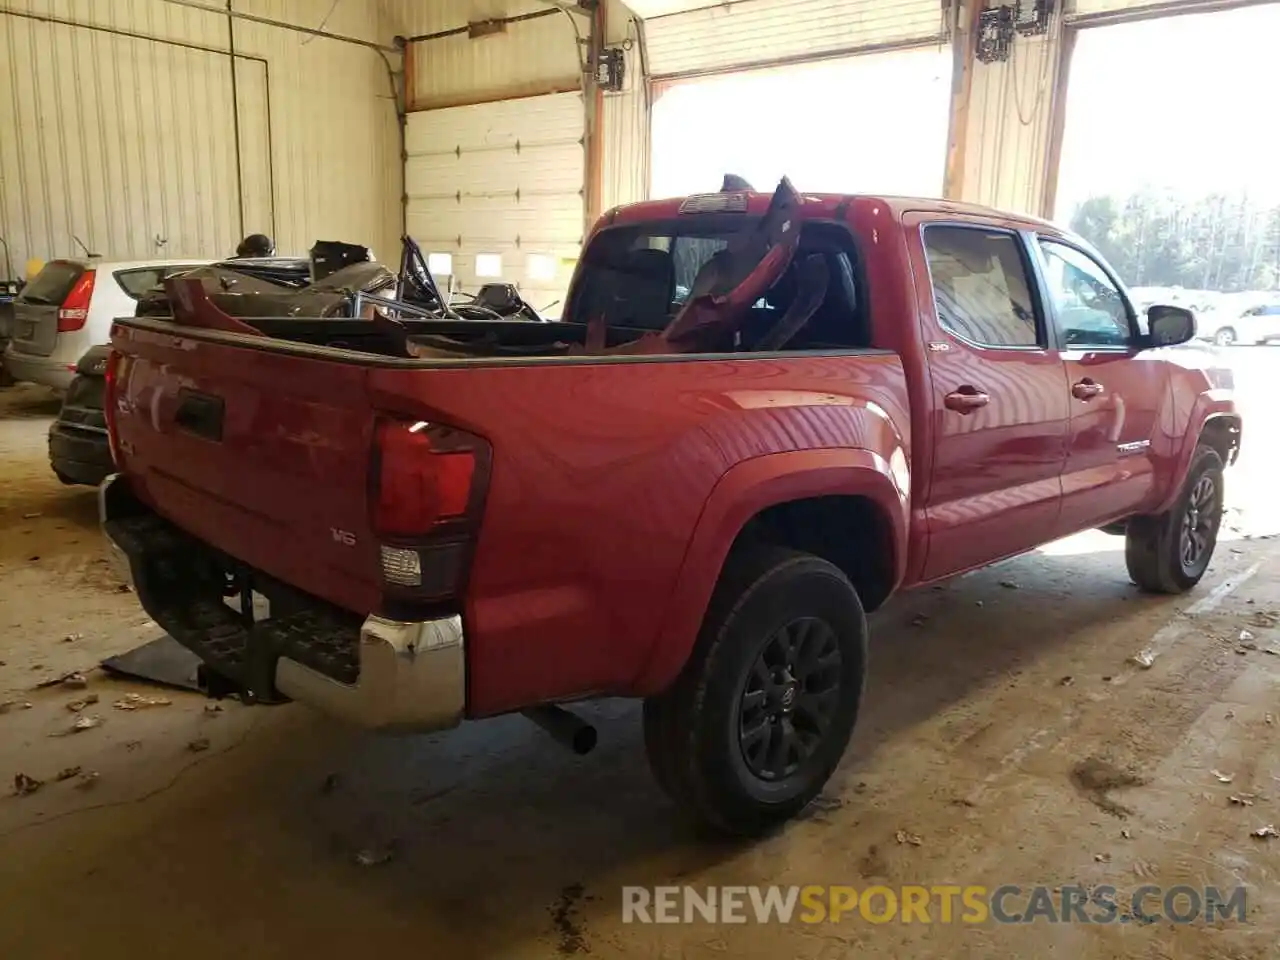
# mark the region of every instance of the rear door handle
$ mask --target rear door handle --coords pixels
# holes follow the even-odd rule
[[[1088,401],[1102,394],[1104,389],[1101,384],[1087,377],[1072,385],[1072,395],[1077,399],[1084,401]]]
[[[968,414],[988,405],[990,399],[990,395],[970,385],[963,385],[956,390],[945,395],[944,402],[946,408],[959,413]]]

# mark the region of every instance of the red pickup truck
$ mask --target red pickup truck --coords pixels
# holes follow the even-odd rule
[[[753,835],[795,814],[819,792],[841,758],[855,722],[867,669],[867,612],[898,591],[956,575],[1092,527],[1127,536],[1127,572],[1142,589],[1172,594],[1193,588],[1207,569],[1222,516],[1224,467],[1236,458],[1242,433],[1229,371],[1190,341],[1195,326],[1188,310],[1158,306],[1139,317],[1118,277],[1084,241],[1048,223],[947,201],[781,193],[773,196],[735,191],[620,207],[603,216],[585,244],[560,323],[263,319],[223,325],[197,291],[174,290],[175,318],[119,320],[114,330],[107,405],[118,474],[100,491],[104,531],[150,616],[203,659],[210,692],[263,703],[293,699],[374,729],[412,733],[520,710],[580,751],[590,748],[595,732],[563,704],[604,696],[643,697],[646,752],[662,788],[705,823]]]

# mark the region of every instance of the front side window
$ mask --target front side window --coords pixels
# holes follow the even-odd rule
[[[994,348],[1023,348],[1044,345],[1035,315],[1027,266],[1019,238],[1011,232],[945,225],[927,227],[924,236],[939,323],[949,332],[971,343]]]
[[[1128,307],[1119,289],[1100,264],[1079,250],[1054,241],[1041,239],[1040,246],[1044,256],[1046,271],[1046,294],[1053,307],[1056,324],[1066,347],[1098,346],[1112,347],[1129,345],[1132,334]]]

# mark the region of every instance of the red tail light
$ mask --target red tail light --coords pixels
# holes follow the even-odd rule
[[[68,332],[80,330],[84,325],[88,316],[90,303],[94,287],[96,274],[95,270],[85,270],[80,276],[63,302],[58,312],[57,328],[59,332]]]
[[[487,472],[488,446],[482,439],[452,428],[421,422],[416,423],[386,420],[379,423],[377,429],[377,472],[373,522],[377,532],[384,536],[416,538],[466,528],[478,509],[479,488]]]
[[[118,445],[116,412],[119,369],[122,355],[113,348],[108,355],[104,375],[104,417],[107,425],[109,445],[113,461],[118,468],[122,466]]]

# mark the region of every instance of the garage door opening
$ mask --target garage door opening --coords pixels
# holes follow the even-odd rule
[[[1275,38],[1280,36],[1280,6],[1271,5],[1081,29],[1072,58],[1055,215],[1099,247],[1130,287],[1140,307],[1157,301],[1181,303],[1197,310],[1202,336],[1257,342],[1272,335],[1259,319],[1235,321],[1274,313],[1275,336],[1280,337],[1280,177],[1276,176],[1280,131],[1273,102],[1276,88]]]
[[[934,196],[942,192],[948,126],[952,65],[951,50],[931,48],[860,56],[820,63],[738,73],[707,79],[679,81],[658,96],[652,112],[652,196],[678,196],[717,189],[725,172],[742,175],[761,191],[771,189],[784,174],[801,190],[817,192],[863,192]]]

